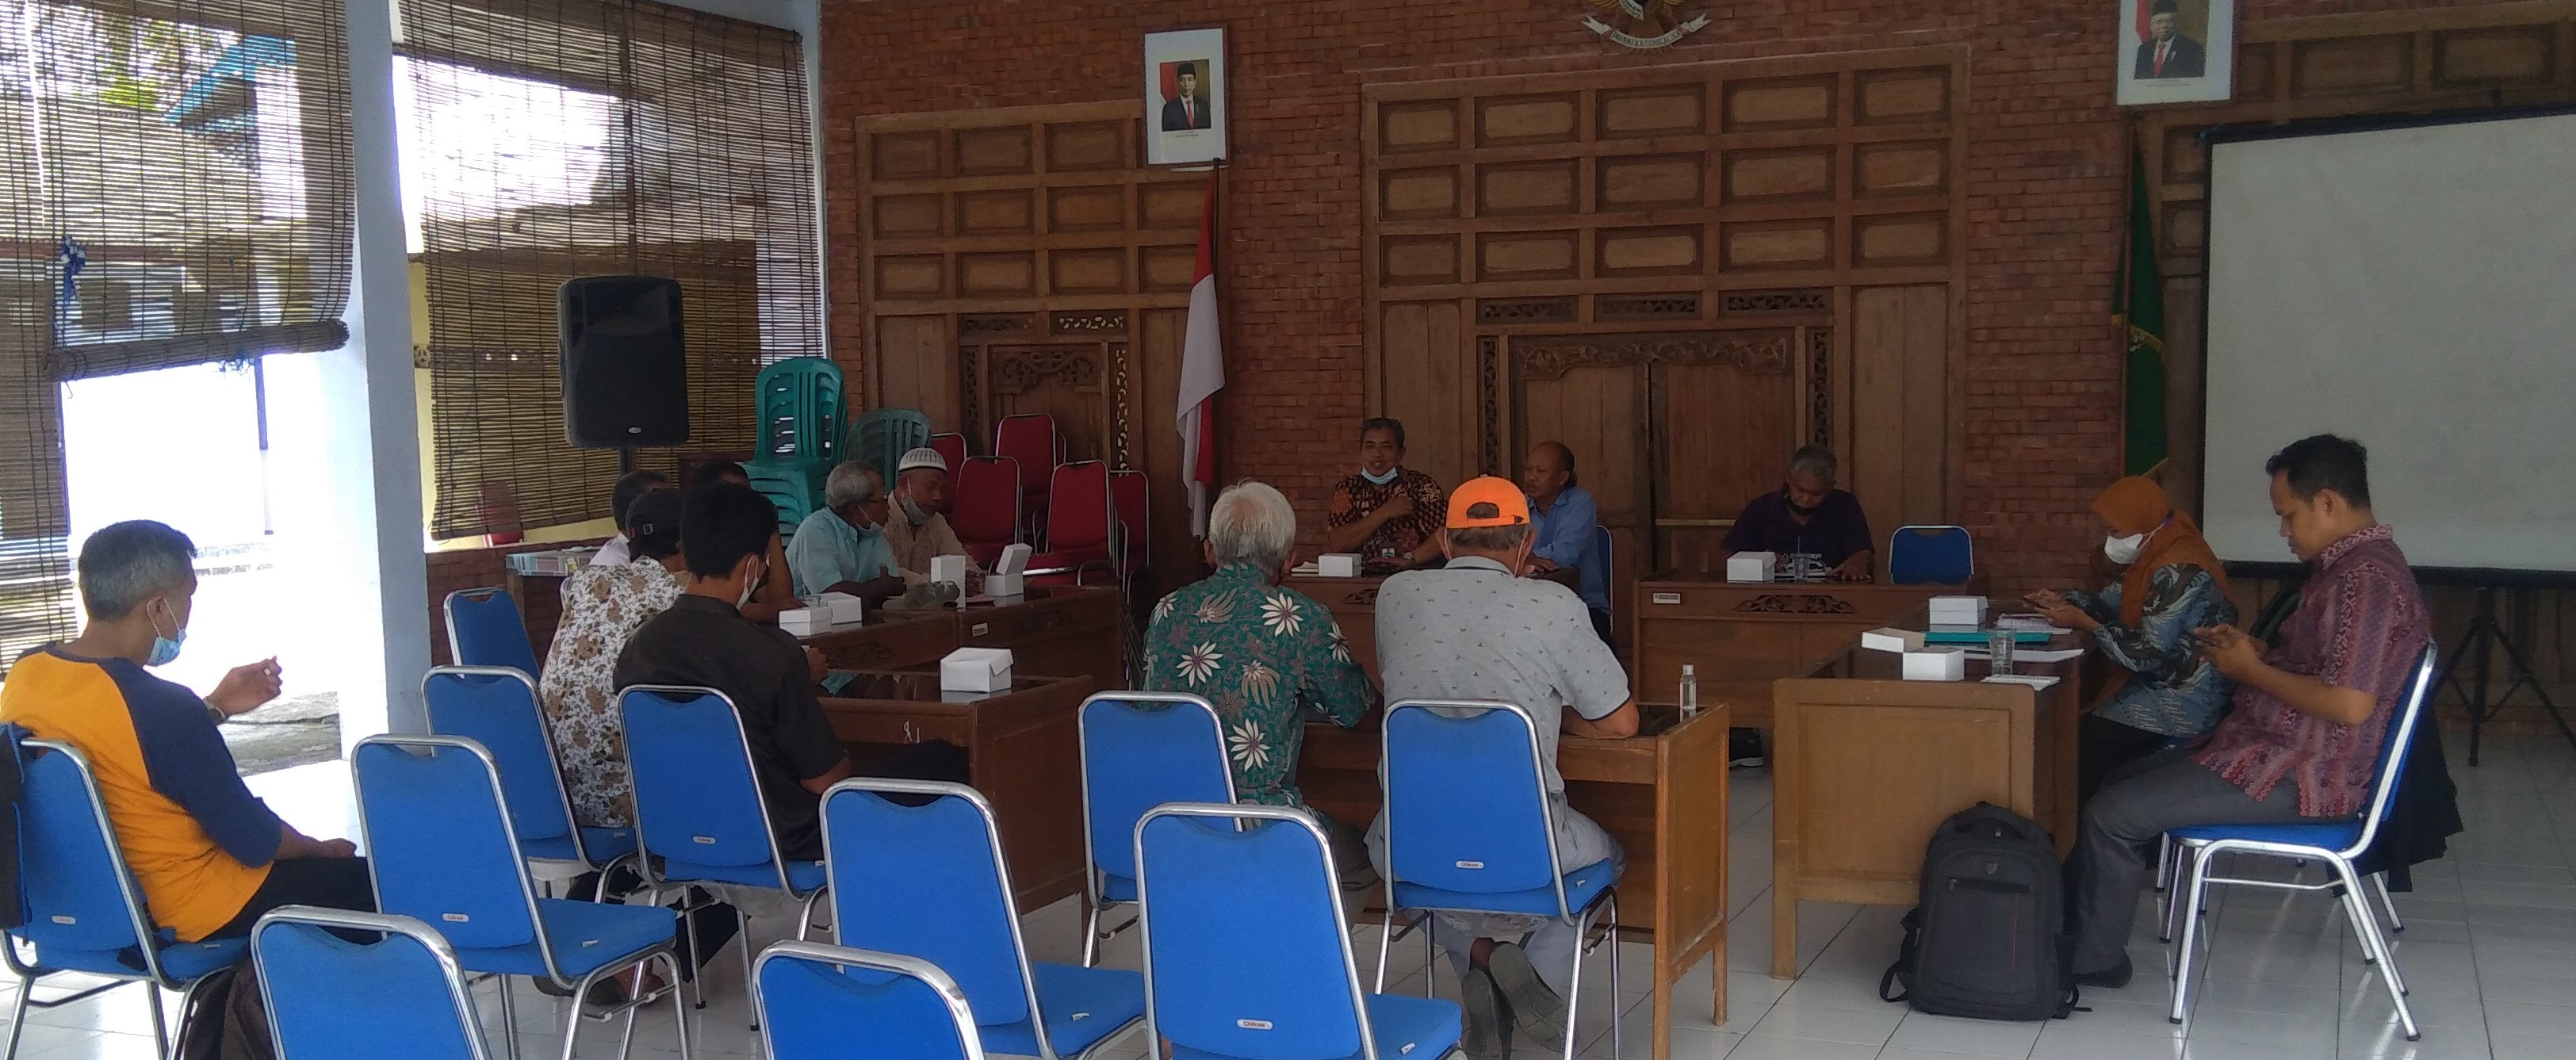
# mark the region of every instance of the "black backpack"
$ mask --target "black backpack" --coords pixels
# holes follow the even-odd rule
[[[2061,866],[2045,828],[2003,807],[1982,803],[1946,819],[1929,842],[1921,875],[1920,904],[1904,918],[1905,936],[1900,956],[1881,979],[1880,996],[1930,1014],[2017,1021],[2066,1018],[2079,1000],[2071,969],[2072,938],[2066,933]]]

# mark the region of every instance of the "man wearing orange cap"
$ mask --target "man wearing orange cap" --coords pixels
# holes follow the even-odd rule
[[[1440,543],[1446,566],[1391,575],[1379,590],[1375,618],[1385,699],[1495,699],[1518,705],[1536,722],[1544,783],[1556,824],[1555,846],[1561,864],[1570,869],[1625,861],[1618,845],[1598,824],[1568,807],[1556,762],[1559,731],[1587,737],[1626,738],[1637,732],[1638,716],[1625,673],[1610,648],[1595,636],[1587,608],[1575,591],[1553,581],[1527,577],[1534,538],[1527,498],[1517,483],[1488,475],[1462,484],[1449,497]],[[1548,1049],[1561,1049],[1567,1029],[1563,992],[1574,962],[1577,931],[1551,917],[1514,916],[1451,917],[1435,914],[1428,927],[1459,975],[1467,1022],[1463,1048],[1473,1057],[1501,1056],[1505,1023]],[[1371,858],[1386,873],[1384,815],[1369,830]]]

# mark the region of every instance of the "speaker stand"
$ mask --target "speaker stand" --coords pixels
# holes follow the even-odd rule
[[[2520,647],[2503,630],[2495,615],[2495,587],[2478,585],[2476,592],[2476,612],[2433,687],[2437,690],[2449,686],[2465,662],[2468,669],[2461,692],[2470,727],[2469,765],[2479,765],[2482,724],[2526,685],[2572,746],[2576,748],[2576,734],[2548,693]],[[2511,679],[2500,694],[2489,700],[2493,647],[2502,647],[2508,661],[2505,676]]]
[[[637,470],[637,451],[631,447],[620,447],[618,451],[619,457],[619,474],[621,478]]]

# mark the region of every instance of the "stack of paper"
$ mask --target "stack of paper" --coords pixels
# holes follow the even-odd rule
[[[1929,622],[1936,626],[1958,626],[1981,627],[1985,622],[1986,598],[1978,596],[1934,596],[1929,601]]]

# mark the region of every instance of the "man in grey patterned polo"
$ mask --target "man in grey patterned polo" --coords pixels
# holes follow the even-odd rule
[[[1568,870],[1625,855],[1600,825],[1568,807],[1556,762],[1559,731],[1587,737],[1626,738],[1637,732],[1638,715],[1625,674],[1609,647],[1594,635],[1586,605],[1573,591],[1556,582],[1526,577],[1533,540],[1527,499],[1516,483],[1487,476],[1462,484],[1449,498],[1441,546],[1449,562],[1441,569],[1398,573],[1386,579],[1377,598],[1376,627],[1385,699],[1491,699],[1517,704],[1536,722],[1546,788],[1557,821],[1556,849]],[[1505,1002],[1513,1025],[1549,1050],[1561,1050],[1567,1028],[1563,992],[1579,940],[1575,929],[1549,917],[1436,915],[1429,928],[1459,974],[1466,1015],[1465,1051],[1480,1057],[1501,1056]],[[1372,859],[1386,873],[1384,815],[1369,832]]]

